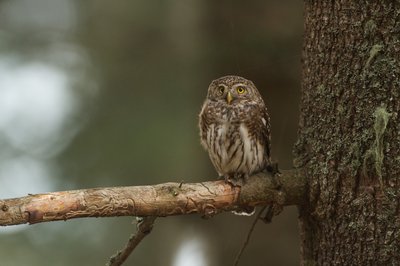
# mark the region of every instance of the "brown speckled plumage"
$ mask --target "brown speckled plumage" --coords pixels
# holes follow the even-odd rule
[[[226,76],[212,81],[208,89],[208,93],[199,116],[199,122],[201,143],[208,152],[212,162],[220,176],[224,176],[226,180],[233,179],[243,178],[261,171],[270,165],[270,140],[271,136],[270,131],[270,121],[268,113],[263,100],[255,85],[251,81],[239,76]]]

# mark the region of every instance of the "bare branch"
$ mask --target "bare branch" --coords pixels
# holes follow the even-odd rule
[[[295,170],[283,171],[279,178],[282,186],[279,191],[272,181],[269,173],[261,173],[250,177],[243,186],[233,186],[223,181],[213,181],[183,184],[177,183],[167,183],[150,186],[136,186],[86,189],[31,195],[19,198],[0,200],[0,225],[4,226],[29,223],[29,224],[85,217],[139,216],[165,216],[198,213],[208,217],[223,211],[239,210],[241,206],[264,206],[279,201],[283,205],[298,205],[303,201],[306,187],[305,178]],[[282,190],[286,194],[282,202]]]
[[[151,216],[147,216],[149,217],[141,217],[137,224],[137,230],[136,234],[132,234],[123,250],[117,252],[117,254],[113,255],[107,265],[108,266],[118,266],[122,265],[136,247],[143,239],[145,237],[152,231],[153,225],[156,218],[157,217]]]
[[[259,212],[256,216],[247,234],[244,242],[243,243],[241,248],[238,253],[236,257],[233,265],[236,266],[238,265],[241,257],[243,253],[249,242],[251,236],[255,228],[255,226],[260,218],[262,214],[266,208],[266,206],[264,206]]]

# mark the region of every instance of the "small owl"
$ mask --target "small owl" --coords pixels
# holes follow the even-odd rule
[[[199,122],[201,143],[208,152],[211,160],[219,175],[224,176],[226,181],[233,181],[245,178],[251,175],[262,171],[271,165],[270,153],[271,147],[270,120],[265,104],[259,92],[255,86],[251,81],[239,76],[225,76],[211,82],[208,91],[207,97],[202,107],[199,117]]]

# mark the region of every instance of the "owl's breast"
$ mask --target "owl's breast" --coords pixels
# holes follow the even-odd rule
[[[244,115],[243,110],[240,106],[229,106],[229,105],[223,108],[216,108],[215,118],[216,117],[218,122],[221,123],[227,124],[228,127],[230,123],[231,124],[235,124],[240,123],[243,119]]]
[[[247,127],[242,123],[237,123],[225,122],[223,123],[214,123],[210,124],[202,141],[209,153],[210,158],[216,169],[221,176],[237,173],[248,175],[259,171],[263,169],[265,161],[264,154],[265,153],[264,148],[260,141],[250,135]]]
[[[210,158],[216,169],[221,176],[229,175],[238,173],[241,174],[249,175],[264,169],[266,160],[265,155],[265,142],[260,139],[258,134],[254,134],[254,123],[250,122],[261,121],[256,108],[250,105],[235,105],[225,106],[209,104],[202,109],[200,117],[200,122],[201,140],[202,144],[208,151]]]

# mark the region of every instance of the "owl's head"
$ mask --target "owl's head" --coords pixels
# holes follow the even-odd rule
[[[208,89],[208,93],[207,98],[213,101],[221,102],[221,103],[234,106],[240,103],[245,103],[250,101],[254,101],[258,103],[262,103],[263,101],[260,94],[255,86],[252,81],[246,79],[242,77],[230,75],[231,76],[225,76],[212,81]]]

